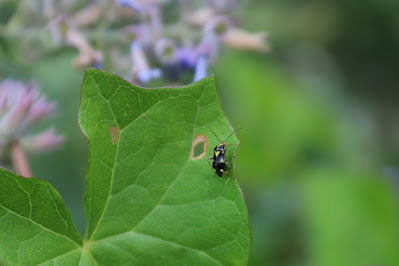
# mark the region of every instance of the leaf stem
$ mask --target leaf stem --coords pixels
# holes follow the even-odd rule
[[[28,161],[26,156],[18,140],[14,140],[11,145],[11,156],[14,168],[17,174],[18,174],[24,177],[29,178],[32,176]]]

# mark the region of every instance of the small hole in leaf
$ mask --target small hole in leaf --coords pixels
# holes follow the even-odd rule
[[[191,155],[191,159],[198,159],[202,158],[206,155],[207,145],[208,147],[208,142],[207,138],[203,135],[198,135],[194,140],[192,146]]]
[[[202,142],[198,144],[194,147],[194,152],[193,157],[195,158],[200,156],[204,151],[204,142]]]

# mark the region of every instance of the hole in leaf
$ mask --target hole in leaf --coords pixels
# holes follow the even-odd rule
[[[204,142],[202,142],[198,144],[194,147],[194,152],[193,156],[194,158],[200,156],[204,151]]]
[[[197,136],[196,136],[193,142],[192,147],[191,155],[191,159],[198,159],[203,158],[206,154],[208,143],[208,142],[207,138],[203,135],[199,135]]]

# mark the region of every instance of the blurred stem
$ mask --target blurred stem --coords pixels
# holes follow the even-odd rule
[[[14,140],[11,145],[11,157],[14,168],[17,174],[18,174],[24,177],[28,178],[32,177],[29,165],[25,154],[18,140]]]

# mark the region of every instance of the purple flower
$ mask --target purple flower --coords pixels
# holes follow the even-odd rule
[[[125,35],[126,39],[129,40],[140,41],[140,44],[145,43],[151,43],[151,33],[150,35],[151,30],[149,26],[144,24],[139,24],[141,25],[130,25],[123,28],[122,31]]]
[[[151,69],[149,65],[145,54],[139,42],[135,40],[133,40],[130,47],[131,57],[133,65],[133,73],[134,77],[138,80],[139,83],[144,84],[148,83],[151,79],[155,78],[159,78],[163,75],[162,74],[161,70],[156,68],[155,69]]]
[[[0,151],[10,146],[13,141],[24,141],[27,135],[34,125],[45,118],[51,115],[55,112],[56,106],[55,102],[48,102],[45,95],[40,95],[40,91],[36,83],[32,81],[25,85],[24,83],[8,79],[0,82]],[[45,142],[42,142],[35,144],[39,151],[47,149],[50,145],[39,146]],[[51,137],[48,133],[46,136]],[[56,144],[54,141],[52,143]]]
[[[176,46],[173,40],[164,38],[166,39],[162,39],[157,42],[154,49],[157,56],[162,64],[166,64],[169,65],[173,63],[175,54],[176,52]]]
[[[193,70],[195,69],[198,56],[198,53],[195,48],[181,47],[175,50],[177,51],[174,54],[174,61],[177,66],[180,70]]]
[[[208,56],[204,54],[203,54],[198,57],[198,58],[195,70],[195,74],[194,77],[193,82],[195,82],[205,77],[207,74]]]
[[[207,75],[207,71],[208,65],[214,61],[218,53],[219,45],[218,38],[213,34],[208,34],[210,35],[205,35],[200,44],[198,45],[197,50],[198,54],[199,54],[196,61],[195,72],[193,82],[198,81],[198,80],[203,78]]]
[[[65,37],[66,31],[69,27],[69,25],[67,25],[65,16],[59,16],[49,21],[48,28],[49,30],[53,41],[56,45],[60,45],[63,41]]]
[[[116,3],[121,6],[129,8],[135,12],[136,12],[144,16],[142,17],[148,16],[150,19],[151,33],[152,37],[152,41],[156,41],[161,37],[163,24],[162,22],[161,11],[157,2],[152,0],[116,0]]]
[[[146,10],[146,6],[145,1],[135,0],[115,0],[116,4],[120,5],[120,6],[129,8],[135,11],[136,12],[140,13],[144,13]]]
[[[233,24],[231,20],[226,16],[216,16],[212,18],[211,18],[206,24],[204,28],[204,34],[207,35],[222,36],[227,32],[233,27]]]

